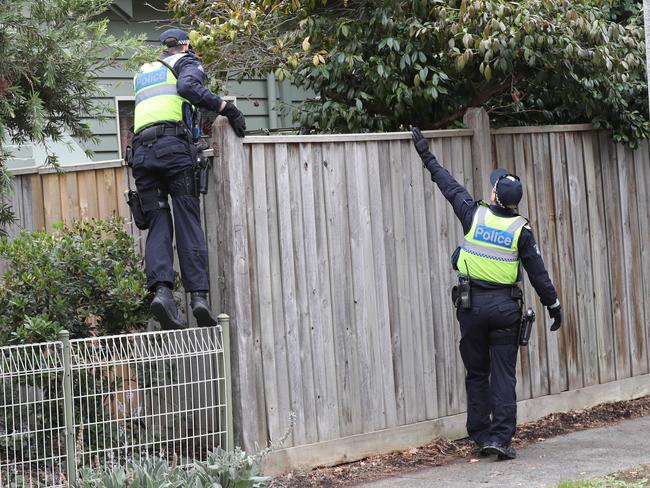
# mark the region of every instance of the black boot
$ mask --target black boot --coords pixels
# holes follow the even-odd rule
[[[509,444],[500,444],[495,442],[491,442],[486,445],[482,450],[488,454],[496,454],[499,460],[511,460],[516,458],[516,452],[514,448]]]
[[[184,320],[180,317],[173,295],[172,290],[166,286],[157,284],[154,298],[150,306],[153,316],[160,324],[162,330],[186,329],[187,326]]]
[[[198,327],[209,327],[217,325],[217,321],[213,316],[208,303],[206,292],[191,292],[191,300],[190,304],[194,315],[197,321]]]

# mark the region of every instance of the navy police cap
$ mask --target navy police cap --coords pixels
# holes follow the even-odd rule
[[[188,33],[180,29],[175,28],[164,31],[161,35],[160,40],[161,44],[167,45],[169,47],[173,47],[176,45],[189,44],[190,42]],[[175,43],[171,43],[171,39],[175,39],[177,41]]]
[[[518,177],[514,175],[502,168],[498,168],[491,173],[490,180],[494,190],[495,190],[498,204],[503,207],[510,208],[516,207],[519,203],[523,195],[523,190],[522,185]]]

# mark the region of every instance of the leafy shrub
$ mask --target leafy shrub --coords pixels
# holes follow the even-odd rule
[[[7,260],[8,268],[0,280],[0,344],[38,342],[55,339],[61,329],[69,330],[73,338],[127,332],[144,326],[148,316],[146,280],[134,247],[133,239],[123,228],[123,220],[116,218],[106,221],[74,222],[71,227],[60,226],[55,233],[25,231],[12,240],[0,239],[0,257]]]
[[[117,465],[110,468],[96,469],[85,468],[81,471],[79,480],[76,484],[76,488],[236,488],[263,488],[268,486],[269,478],[260,476],[260,466],[261,454],[255,455],[250,455],[238,448],[233,451],[228,451],[218,448],[209,454],[206,462],[196,461],[190,469],[182,469],[175,466],[169,467],[166,461],[160,458],[149,458],[139,462],[135,461],[130,462],[125,466]]]

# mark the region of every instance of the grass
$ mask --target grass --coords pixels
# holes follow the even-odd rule
[[[641,480],[634,482],[628,482],[619,480],[601,479],[602,480],[571,481],[563,482],[558,485],[557,488],[645,488],[649,486],[646,479]]]
[[[556,488],[650,488],[650,465],[645,465],[629,470],[621,471],[605,477],[588,480],[580,480],[568,481],[560,483]]]

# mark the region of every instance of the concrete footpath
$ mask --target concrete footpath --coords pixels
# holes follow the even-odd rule
[[[562,481],[592,478],[650,463],[650,416],[637,419],[628,420],[609,427],[591,429],[549,439],[518,450],[518,458],[512,461],[498,462],[495,457],[481,458],[479,462],[471,463],[467,461],[413,472],[358,486],[368,488],[417,488],[520,487],[554,487]]]

